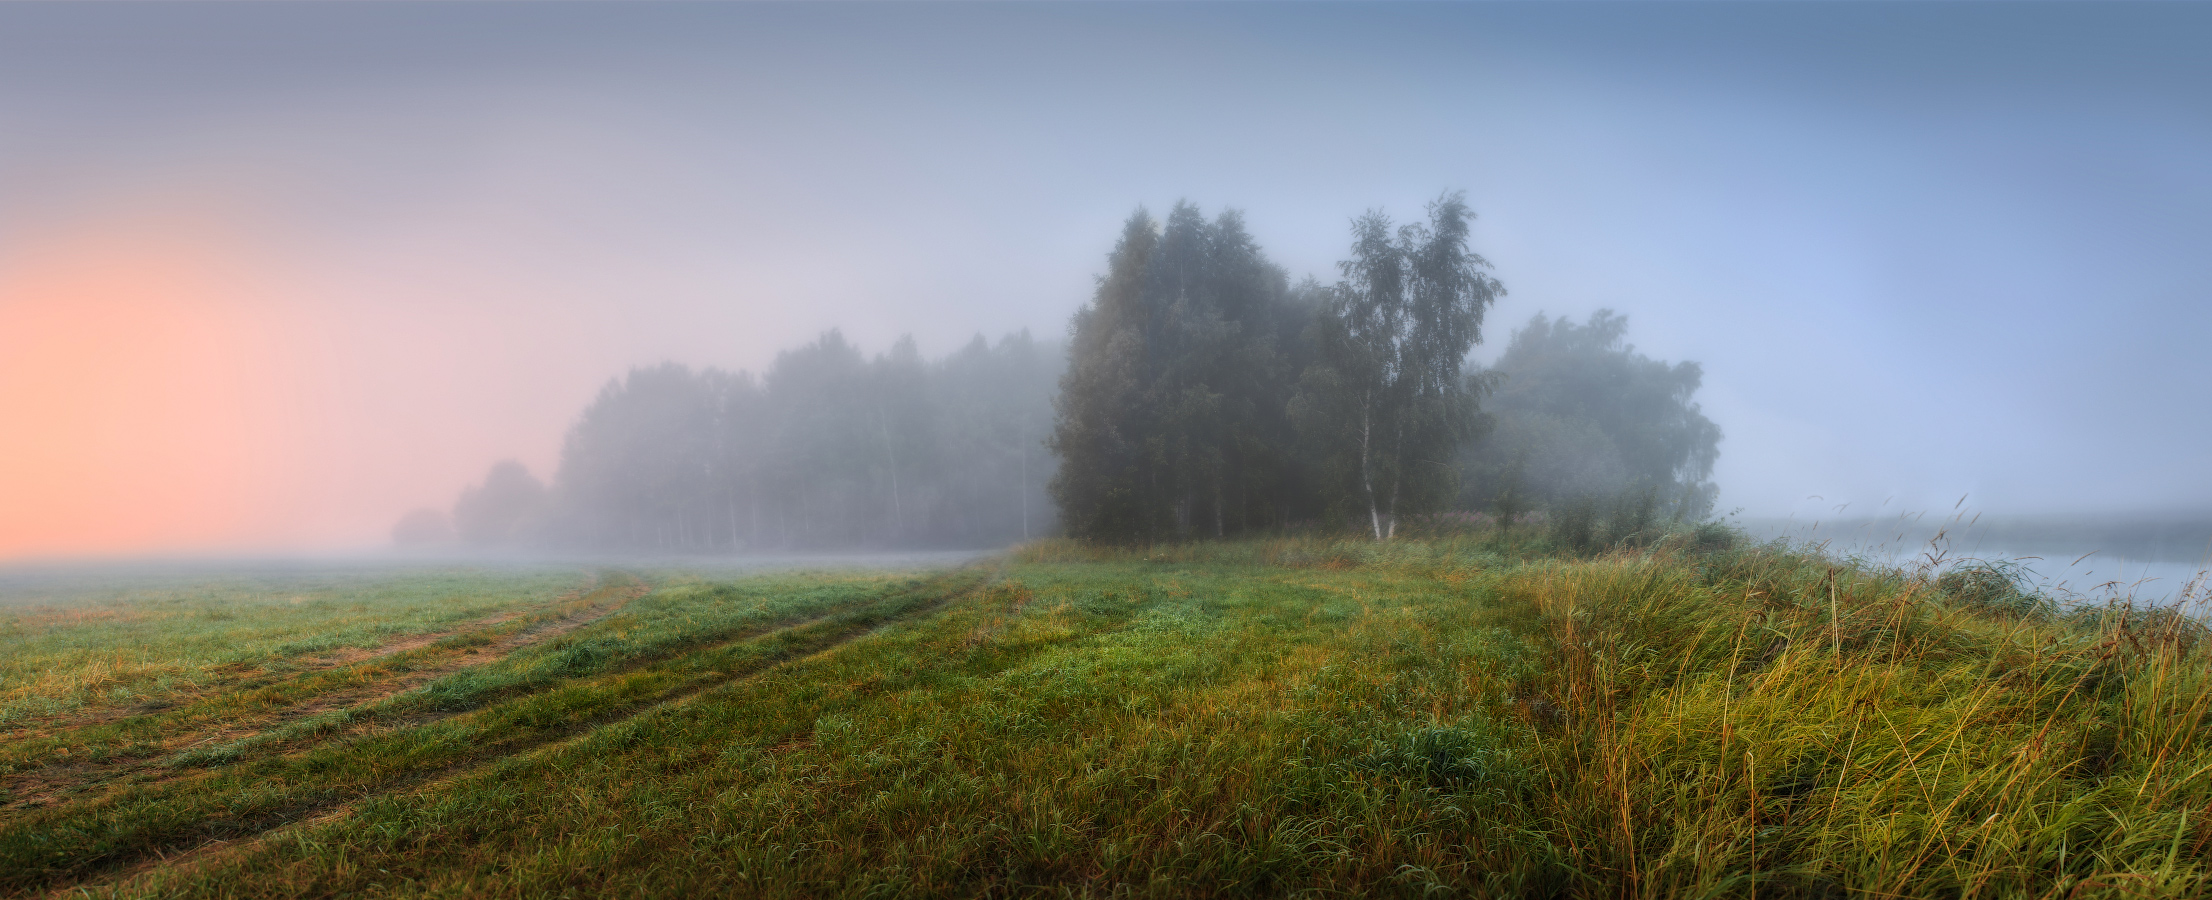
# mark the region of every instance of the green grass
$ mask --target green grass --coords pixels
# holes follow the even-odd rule
[[[1442,536],[1383,545],[1303,539],[1110,551],[1048,542],[991,563],[939,574],[787,574],[720,579],[647,575],[652,590],[585,626],[454,667],[409,688],[249,731],[211,751],[173,748],[0,811],[0,890],[108,896],[1099,896],[1451,895],[1604,897],[2156,897],[2212,893],[2212,751],[2203,734],[2212,709],[2212,644],[2194,619],[2124,607],[2072,610],[2004,594],[1981,579],[1939,581],[1777,549],[1678,546],[1569,559],[1492,535]],[[75,765],[20,749],[0,743],[24,784]]]
[[[398,638],[442,631],[459,624],[547,601],[588,581],[588,574],[573,570],[535,571],[447,569],[393,574],[374,571],[233,576],[27,591],[0,605],[0,732],[58,716],[95,714],[286,673],[303,661],[347,649],[373,648]]]

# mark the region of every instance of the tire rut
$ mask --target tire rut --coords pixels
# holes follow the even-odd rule
[[[728,685],[756,678],[797,662],[825,654],[898,623],[916,621],[985,588],[993,579],[980,578],[877,620],[862,619],[821,637],[777,650],[749,668],[715,672],[636,704],[548,729],[521,740],[427,770],[399,775],[325,802],[307,801],[245,821],[211,822],[199,834],[156,843],[98,861],[44,884],[24,885],[28,892],[49,897],[82,896],[99,890],[114,894],[145,878],[196,871],[236,854],[249,852],[282,835],[344,818],[362,803],[415,790],[517,757],[552,751],[586,737],[600,729],[630,721]],[[690,651],[682,656],[743,644],[774,640],[840,617],[838,610],[781,627]],[[939,583],[956,581],[959,574],[935,580]]]
[[[494,663],[512,653],[569,634],[607,617],[651,590],[643,582],[623,585],[601,586],[575,593],[562,602],[599,598],[582,609],[526,627],[482,647],[457,650],[452,658],[429,666],[406,670],[389,677],[312,696],[274,713],[244,722],[221,722],[164,737],[162,754],[97,763],[54,764],[10,775],[0,782],[10,798],[0,809],[14,811],[41,807],[109,781],[117,788],[148,786],[187,777],[194,773],[173,768],[177,754],[201,747],[247,739],[322,713],[379,702],[467,668]],[[379,648],[377,655],[353,661],[361,665],[429,646],[439,640],[508,622],[529,614],[524,611],[477,621],[474,626],[408,640],[405,647]]]
[[[498,613],[444,629],[406,636],[371,648],[350,648],[292,658],[288,667],[271,679],[269,672],[253,672],[218,681],[165,699],[129,706],[109,707],[42,718],[38,726],[47,730],[76,730],[166,712],[232,693],[255,690],[348,667],[373,663],[454,637],[505,624],[539,609],[556,607],[585,597],[605,587],[596,582],[567,592],[546,604]],[[34,737],[32,726],[13,726],[0,730],[0,742]]]

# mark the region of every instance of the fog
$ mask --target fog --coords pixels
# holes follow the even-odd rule
[[[1374,208],[1411,220],[1442,191],[1462,189],[1475,214],[1471,243],[1507,291],[1485,318],[1475,366],[1499,364],[1516,327],[1618,312],[1636,355],[1700,369],[1695,401],[1719,433],[1712,509],[1796,521],[1966,508],[1997,516],[2158,518],[2212,510],[2205,448],[2212,445],[2212,303],[2212,8],[2200,5],[538,5],[0,4],[0,560],[171,554],[325,553],[382,547],[410,509],[449,510],[502,459],[550,482],[574,427],[612,381],[667,363],[756,380],[833,328],[867,361],[911,345],[924,362],[1021,332],[1060,347],[1133,209],[1234,209],[1286,280],[1336,280],[1355,216]]]

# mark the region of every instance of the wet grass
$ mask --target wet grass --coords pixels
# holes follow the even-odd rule
[[[2030,603],[1975,580],[1863,568],[1773,547],[1670,547],[1565,559],[1492,534],[1373,544],[1308,540],[1117,550],[1042,543],[995,563],[934,575],[789,575],[665,583],[587,626],[391,695],[256,732],[225,753],[167,760],[162,776],[0,812],[0,890],[74,889],[93,896],[1130,896],[1423,895],[1610,897],[2113,897],[2205,895],[2212,850],[2211,646],[2197,621],[2151,610]]]
[[[111,586],[17,589],[0,598],[0,732],[49,723],[56,717],[94,715],[156,703],[174,703],[197,693],[286,676],[335,654],[375,648],[406,637],[444,631],[470,621],[543,604],[590,581],[587,571],[453,568],[395,575],[373,571],[137,580]]]

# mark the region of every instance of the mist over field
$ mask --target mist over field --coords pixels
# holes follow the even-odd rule
[[[1345,422],[1308,378],[1323,345],[1300,342],[1357,255],[1353,220],[1372,210],[1414,224],[1441,195],[1464,191],[1471,250],[1499,285],[1464,367],[1479,398],[1481,439],[1434,461],[1438,510],[1487,517],[1647,485],[1660,512],[1798,521],[1957,508],[2001,518],[2202,519],[2207,513],[2212,265],[2212,64],[2202,52],[2212,12],[2195,5],[1324,5],[100,5],[0,6],[0,337],[0,560],[381,551],[713,554],[1000,546],[1064,531],[1051,438],[1078,311],[1094,304],[1135,210],[1169,233],[1178,204],[1240,222],[1274,340],[1235,432],[1295,460],[1228,455],[1249,479],[1177,486],[1159,533],[1349,527],[1314,420]],[[1598,364],[1551,370],[1511,352],[1517,331],[1595,347],[1657,397],[1601,414],[1557,387]],[[1660,410],[1681,441],[1636,444]]]
[[[2212,436],[2212,5],[2171,3],[171,3],[0,3],[0,897],[965,897],[2164,898],[2212,897]]]

